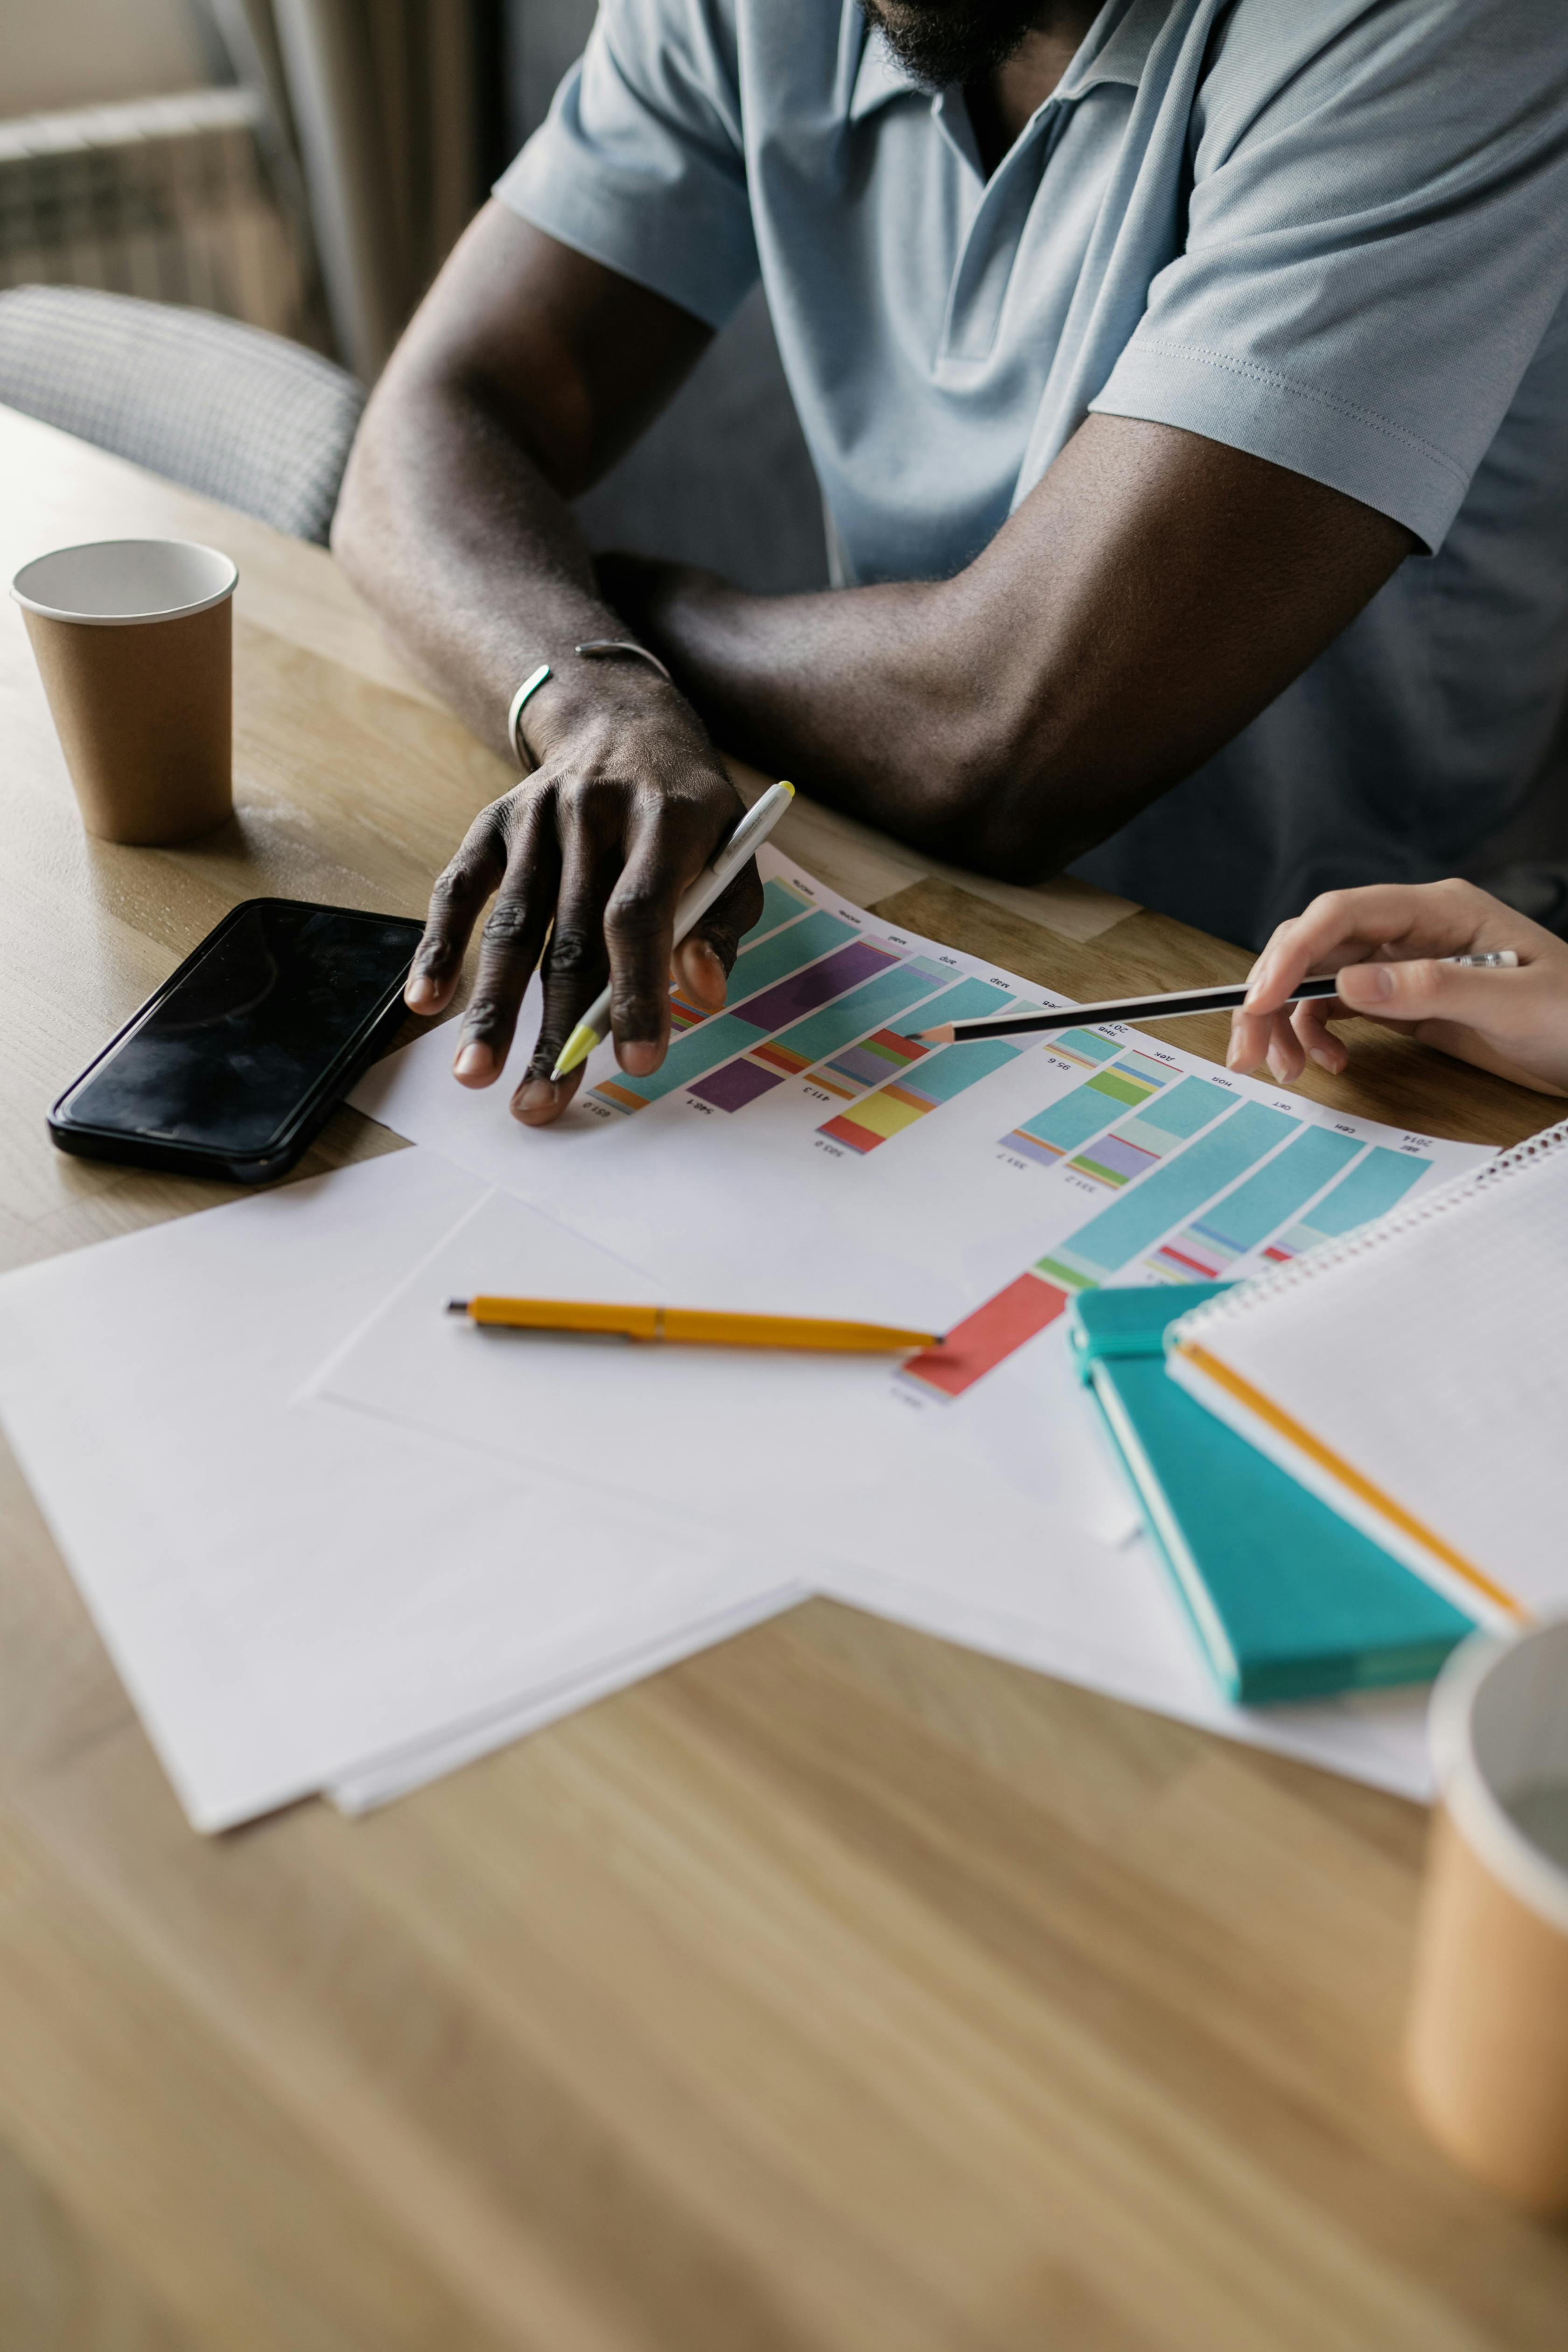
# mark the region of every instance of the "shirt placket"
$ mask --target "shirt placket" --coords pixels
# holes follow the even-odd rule
[[[931,110],[940,133],[981,189],[951,281],[934,372],[938,381],[966,376],[991,356],[1019,245],[1066,111],[1056,96],[1038,109],[990,179],[984,181],[963,94],[956,89],[942,92]]]

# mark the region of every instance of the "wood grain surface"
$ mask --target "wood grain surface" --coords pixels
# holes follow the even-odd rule
[[[1425,1819],[1408,1804],[817,1601],[354,1824],[311,1804],[218,1841],[188,1831],[14,1462],[0,1448],[0,2352],[1465,2352],[1568,2344],[1568,2237],[1519,2218],[1456,2175],[1419,2137],[1398,2083],[1397,2048]],[[0,411],[0,566],[76,539],[147,532],[203,537],[237,558],[237,823],[182,853],[109,848],[82,835],[16,608],[0,609],[0,1263],[13,1265],[210,1203],[216,1188],[60,1158],[46,1141],[46,1106],[108,1034],[237,898],[268,890],[414,913],[468,816],[510,779],[410,677],[322,554]],[[878,912],[1079,996],[1233,977],[1246,958],[1179,925],[1072,885],[1032,892],[967,880],[805,804],[788,846]],[[1552,1105],[1368,1030],[1350,1079],[1308,1086],[1317,1097],[1434,1133],[1506,1143],[1549,1123]],[[323,1132],[312,1169],[398,1146],[347,1111]],[[1181,1044],[1219,1053],[1223,1024],[1182,1024]]]

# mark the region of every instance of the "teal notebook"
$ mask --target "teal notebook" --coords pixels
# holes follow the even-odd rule
[[[1135,1493],[1149,1536],[1172,1573],[1219,1685],[1244,1704],[1293,1699],[1429,1678],[1472,1624],[1460,1612],[1204,1409],[1165,1375],[1163,1342],[1166,1326],[1229,1286],[1197,1285],[1090,1290],[1074,1300],[1068,1323],[1078,1368],[1100,1408]]]

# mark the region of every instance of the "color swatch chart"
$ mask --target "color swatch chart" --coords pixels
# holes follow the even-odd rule
[[[1025,1051],[1027,1040],[997,1040],[931,1049],[913,1032],[942,1023],[988,1017],[1029,1001],[978,977],[954,978],[954,961],[871,932],[850,916],[819,905],[791,881],[774,876],[765,884],[763,909],[731,973],[725,1012],[710,1017],[678,997],[672,999],[672,1044],[659,1071],[637,1079],[617,1070],[593,1087],[595,1101],[626,1115],[683,1089],[710,1108],[733,1116],[783,1086],[785,1080],[809,1076],[816,1089],[855,1106],[819,1123],[819,1132],[863,1156]]]
[[[1002,1148],[1116,1194],[948,1334],[944,1347],[910,1360],[903,1377],[950,1399],[967,1392],[1060,1316],[1073,1293],[1118,1279],[1204,1282],[1228,1278],[1245,1255],[1279,1263],[1384,1213],[1432,1171],[1434,1160],[1409,1149],[1390,1149],[1342,1128],[1313,1124],[1275,1105],[1238,1097],[1234,1081],[1205,1078],[1090,1031],[1068,1031],[1054,1041],[1053,1055],[1091,1074],[1001,1139]]]

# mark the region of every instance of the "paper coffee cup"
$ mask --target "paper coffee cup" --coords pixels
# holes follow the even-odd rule
[[[11,590],[23,614],[87,831],[103,839],[134,845],[173,845],[212,832],[232,814],[231,608],[237,568],[219,551],[188,541],[127,540],[64,548],[37,558],[16,572]]]
[[[1568,1621],[1510,1640],[1472,1636],[1447,1664],[1432,1697],[1431,1737],[1439,1795],[1420,1920],[1407,2053],[1409,2081],[1418,2109],[1436,2139],[1458,2163],[1514,2199],[1545,2212],[1568,2209]]]

